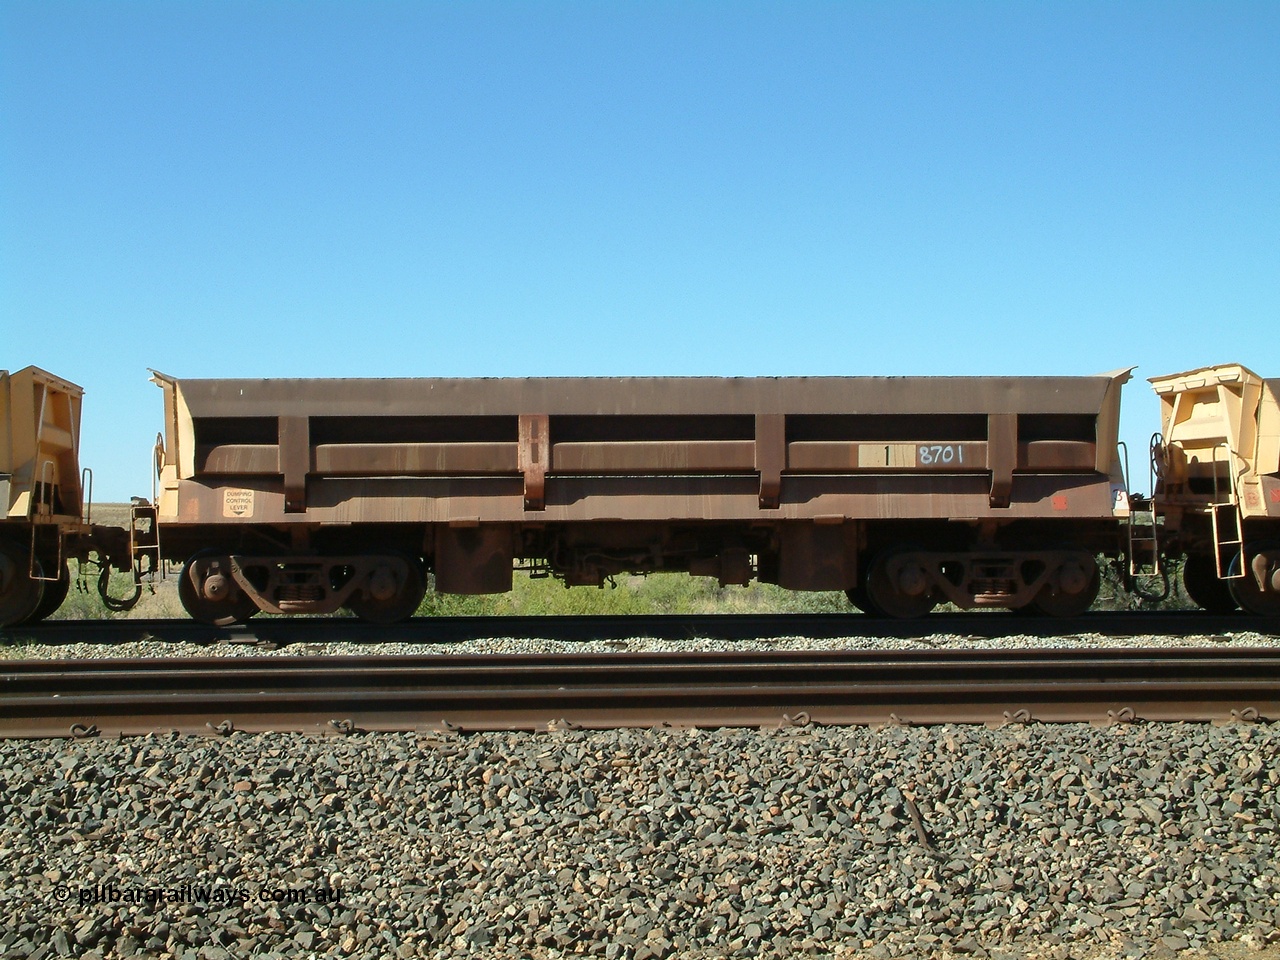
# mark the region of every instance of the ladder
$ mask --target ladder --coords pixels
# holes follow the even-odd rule
[[[1214,489],[1213,502],[1209,506],[1213,538],[1216,573],[1219,579],[1241,579],[1245,576],[1242,521],[1235,491],[1232,452],[1229,443],[1225,441],[1214,448],[1212,464]],[[1219,451],[1226,449],[1228,488],[1224,500],[1220,487],[1217,467]]]
[[[1212,527],[1216,573],[1219,579],[1229,580],[1242,578],[1246,576],[1244,564],[1242,524],[1238,504],[1233,501],[1209,504]]]
[[[136,497],[131,501],[129,535],[129,546],[135,583],[140,583],[144,575],[154,575],[160,568],[160,547],[156,505],[142,498]],[[144,557],[149,561],[145,566],[143,562]]]
[[[1160,435],[1156,434],[1151,441],[1150,480],[1152,495],[1148,497],[1129,494],[1129,509],[1126,524],[1128,564],[1129,577],[1163,577],[1164,572],[1161,565],[1159,530],[1155,500],[1156,480],[1159,471],[1156,462],[1160,447]],[[1117,444],[1122,455],[1125,489],[1131,490],[1127,444],[1122,441]]]
[[[31,541],[28,566],[28,577],[35,581],[54,582],[60,580],[63,563],[63,540],[61,527],[53,518],[55,513],[54,492],[55,487],[53,482],[55,463],[47,458],[41,464],[39,478],[34,490],[35,495],[31,517]],[[54,557],[52,570],[45,570],[37,556]],[[39,542],[42,538],[49,542],[42,547]]]
[[[1127,523],[1127,531],[1129,570],[1129,576],[1159,576],[1163,573],[1161,563],[1159,541],[1159,529],[1154,501],[1146,498],[1132,497],[1129,517]],[[1138,524],[1139,519],[1144,521],[1143,525]]]

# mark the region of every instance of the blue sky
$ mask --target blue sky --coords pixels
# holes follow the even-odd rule
[[[96,468],[99,500],[149,492],[149,446],[161,423],[160,392],[146,381],[149,366],[177,376],[334,376],[1084,374],[1139,364],[1139,378],[1233,360],[1280,377],[1280,3],[1252,3],[721,3],[75,2],[7,0],[0,8],[0,367],[40,365],[87,387],[82,459]],[[1135,382],[1126,399],[1126,436],[1142,447],[1157,414],[1146,383]]]

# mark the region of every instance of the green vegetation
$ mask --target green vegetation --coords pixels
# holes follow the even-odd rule
[[[1172,561],[1167,564],[1169,590],[1168,596],[1162,600],[1149,599],[1137,594],[1131,594],[1124,590],[1120,575],[1110,561],[1099,558],[1101,578],[1100,594],[1092,609],[1120,611],[1127,610],[1156,610],[1171,611],[1200,609],[1187,597],[1181,581],[1181,560]],[[1147,577],[1141,579],[1138,584],[1141,590],[1157,595],[1163,590],[1160,578]]]
[[[588,587],[565,588],[560,582],[549,578],[534,579],[523,573],[515,574],[511,593],[498,595],[464,596],[437,594],[430,588],[418,612],[423,616],[684,614],[741,613],[848,613],[852,609],[842,593],[797,593],[767,584],[721,587],[714,580],[677,573],[619,577],[615,587],[594,588]]]
[[[77,578],[77,565],[74,561],[71,565],[72,585],[64,603],[49,619],[54,620],[107,619],[125,618],[132,619],[150,619],[183,618],[187,616],[177,596],[175,570],[167,580],[158,580],[153,584],[144,582],[138,604],[130,611],[113,611],[103,604],[97,589],[97,568],[86,565],[84,578]],[[110,578],[109,595],[117,599],[132,596],[134,589],[132,574],[113,572]]]
[[[720,587],[714,580],[675,573],[617,578],[617,587],[594,588],[580,587],[566,589],[560,582],[549,578],[534,579],[517,572],[510,594],[469,596],[437,594],[430,588],[417,614],[421,616],[552,615],[691,614],[736,613],[849,613],[852,609],[842,592],[792,592],[773,585],[754,582],[748,586]],[[1109,561],[1100,559],[1102,584],[1095,610],[1159,609],[1164,610],[1197,609],[1181,589],[1179,564],[1170,566],[1170,597],[1157,602],[1126,593],[1121,584],[1121,578]],[[1158,594],[1161,584],[1153,580],[1146,588]],[[952,604],[942,604],[938,611],[956,611]]]

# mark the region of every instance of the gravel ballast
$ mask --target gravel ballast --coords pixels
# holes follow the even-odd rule
[[[1277,857],[1280,726],[1128,723],[1104,728],[1064,724],[975,727],[629,731],[315,737],[279,734],[0,743],[0,951],[4,957],[554,957],[587,954],[611,958],[757,956],[1171,956],[1180,951],[1264,948],[1280,927],[1280,861]]]
[[[121,740],[0,742],[0,957],[72,957],[610,957],[1175,956],[1280,957],[1280,856],[1275,852],[1280,811],[1280,726],[1140,725],[1032,725],[972,727],[577,732],[439,735],[152,737]],[[297,643],[282,647],[164,642],[21,644],[0,648],[0,657],[272,656],[716,650],[1274,646],[1275,636],[1241,633],[1207,637],[919,638],[564,642],[507,638],[450,643]]]
[[[690,651],[849,650],[999,649],[1066,649],[1203,647],[1207,648],[1280,647],[1280,635],[1243,632],[1222,635],[1180,636],[1144,635],[1117,637],[1086,633],[1059,637],[1011,636],[984,638],[934,633],[917,638],[858,636],[831,638],[800,637],[754,640],[633,638],[622,640],[575,641],[503,637],[434,643],[383,642],[296,642],[282,645],[224,642],[206,644],[153,640],[106,643],[87,642],[56,644],[23,641],[0,646],[0,658],[56,659],[61,658],[214,656],[340,656],[494,654],[542,655],[555,653],[584,654],[619,652],[655,653]]]

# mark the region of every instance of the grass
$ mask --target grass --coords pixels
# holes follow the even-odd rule
[[[142,593],[137,605],[130,611],[113,611],[103,604],[98,594],[96,568],[86,568],[87,577],[83,580],[77,579],[75,563],[71,567],[73,582],[65,602],[48,620],[117,619],[152,619],[187,618],[177,594],[176,581],[173,574],[166,580],[143,584]],[[112,572],[109,593],[114,599],[131,596],[134,589],[132,574]]]
[[[439,594],[429,590],[418,612],[421,616],[550,615],[623,615],[743,613],[807,613],[850,612],[851,608],[842,592],[798,593],[767,584],[753,583],[748,586],[720,587],[715,580],[672,573],[616,578],[616,587],[585,587],[565,588],[560,582],[547,578],[534,579],[518,571],[513,578],[513,590],[507,594],[470,596]]]

